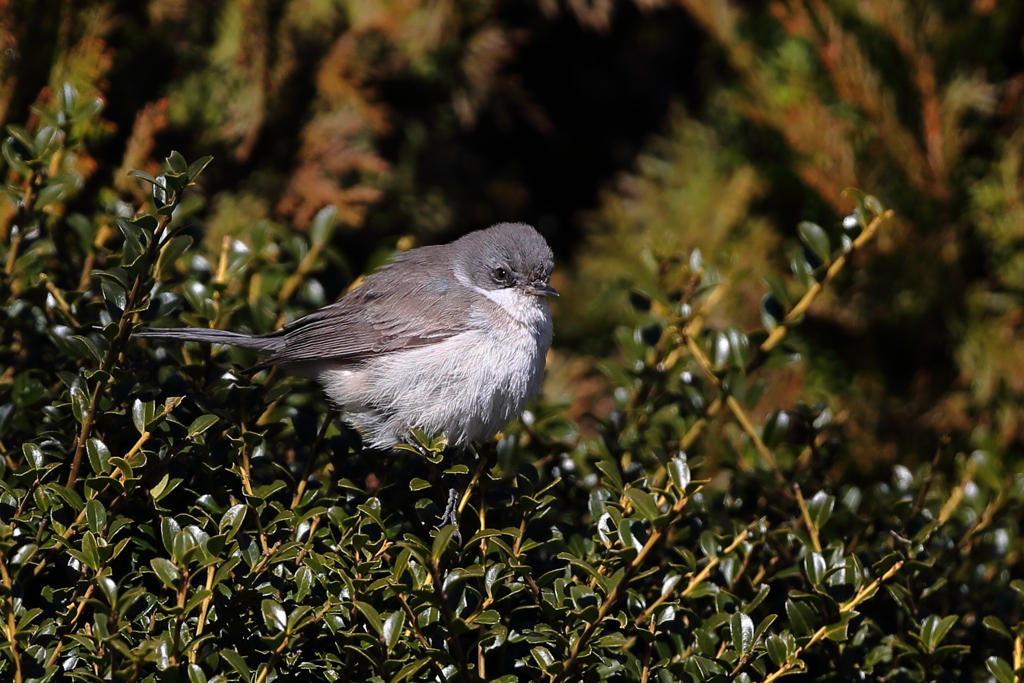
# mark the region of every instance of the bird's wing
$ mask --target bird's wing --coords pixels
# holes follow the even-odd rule
[[[449,273],[418,267],[414,259],[399,259],[367,278],[362,285],[333,304],[293,322],[277,332],[284,343],[260,365],[326,360],[355,362],[370,356],[434,344],[470,329],[472,293],[452,278]]]

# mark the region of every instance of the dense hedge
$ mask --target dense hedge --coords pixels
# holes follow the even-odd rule
[[[789,279],[763,274],[772,285],[762,304],[763,331],[713,330],[716,272],[696,252],[657,263],[659,288],[634,294],[636,324],[617,331],[618,355],[601,363],[613,409],[580,428],[557,405],[537,404],[496,442],[465,456],[445,455],[441,439],[381,459],[360,452],[357,435],[342,426],[315,387],[273,372],[244,373],[253,355],[238,349],[144,342],[130,337],[136,325],[193,324],[265,331],[325,303],[321,279],[341,257],[334,210],[321,210],[307,234],[291,234],[265,222],[226,239],[218,253],[194,246],[203,224],[188,191],[209,159],[190,164],[174,153],[155,179],[149,207],[131,207],[105,187],[83,187],[75,164],[83,130],[100,105],[68,88],[36,114],[31,130],[11,126],[3,144],[9,205],[15,208],[0,242],[2,324],[0,394],[0,677],[4,680],[154,680],[579,681],[772,680],[791,673],[818,680],[1011,680],[1023,663],[1019,525],[1024,479],[993,454],[939,451],[931,463],[854,476],[832,466],[851,444],[829,404],[780,406],[759,426],[750,411],[770,389],[762,371],[814,353],[786,336],[818,294],[885,225],[888,213],[868,196],[840,227],[801,224]],[[460,537],[436,524],[449,482],[462,487]]]

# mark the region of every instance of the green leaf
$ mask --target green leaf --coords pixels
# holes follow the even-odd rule
[[[763,430],[763,440],[766,446],[770,448],[776,447],[787,440],[791,426],[791,419],[788,411],[781,411],[776,409],[771,412],[765,422]]]
[[[177,584],[180,578],[180,575],[176,566],[169,560],[165,558],[158,557],[150,559],[150,565],[158,577],[165,586],[172,590],[177,590]]]
[[[17,144],[13,138],[8,138],[4,140],[2,147],[2,153],[10,168],[23,178],[29,176],[32,171],[26,159],[23,159],[17,150]]]
[[[671,459],[668,466],[668,471],[670,479],[674,487],[678,490],[680,494],[685,494],[685,490],[691,480],[691,475],[685,454],[681,453]]]
[[[763,635],[771,625],[776,620],[778,615],[774,614],[768,614],[757,627],[754,632],[753,640],[755,644],[761,639]]]
[[[864,206],[875,215],[881,215],[885,210],[884,206],[874,195],[865,195],[863,200],[864,202]]]
[[[148,401],[144,403],[139,399],[136,399],[132,408],[132,419],[134,424],[140,435],[144,433],[149,425],[153,420],[155,416],[155,401]]]
[[[635,525],[627,518],[622,518],[619,523],[618,528],[619,539],[623,549],[632,549],[638,552],[643,548],[643,541],[634,534],[634,528],[641,527],[638,530],[642,531],[642,526],[639,522]]]
[[[152,184],[156,184],[156,180],[153,176],[143,171],[134,169],[129,171],[127,175],[141,179]]]
[[[807,503],[808,512],[815,527],[819,530],[825,525],[830,518],[834,509],[835,497],[827,494],[823,491],[819,491]]]
[[[190,248],[193,242],[191,237],[187,235],[178,235],[167,241],[161,249],[159,259],[160,268],[159,273],[162,277],[169,273],[173,272],[174,265],[179,258]]]
[[[803,566],[805,574],[812,586],[818,587],[824,578],[827,567],[823,556],[817,552],[808,552],[803,559]]]
[[[721,544],[715,533],[709,530],[704,530],[699,537],[699,544],[701,549],[705,556],[709,557],[714,557],[718,555],[721,550]]]
[[[91,531],[86,531],[82,536],[80,549],[83,556],[88,567],[94,571],[97,571],[101,565],[101,561],[99,555],[99,548],[95,534]]]
[[[770,658],[775,666],[780,667],[787,663],[792,652],[788,641],[781,636],[776,634],[771,634],[766,640],[766,648]]]
[[[1014,636],[1001,620],[997,617],[993,615],[989,615],[983,618],[982,622],[985,627],[1001,635],[1010,640],[1014,640]]]
[[[394,650],[403,632],[406,613],[402,610],[398,610],[389,615],[383,624],[382,631],[382,637],[389,653]]]
[[[97,535],[101,534],[107,523],[107,511],[105,506],[97,499],[91,499],[85,505],[87,522],[90,530]]]
[[[242,503],[238,503],[229,508],[223,515],[218,524],[218,528],[220,532],[226,534],[227,540],[231,540],[238,533],[244,521],[247,509],[246,505]]]
[[[166,162],[170,170],[175,173],[186,173],[188,169],[188,165],[183,155],[176,151],[172,151],[166,159]]]
[[[32,137],[24,127],[14,124],[6,126],[6,129],[13,139],[21,143],[21,145],[25,148],[26,152],[30,154],[34,148],[34,142]],[[30,160],[30,158],[26,158],[26,160]]]
[[[218,421],[219,419],[216,415],[208,414],[199,417],[192,421],[192,422],[188,429],[188,438],[192,439],[201,434]]]
[[[433,542],[431,553],[432,558],[436,563],[440,559],[447,549],[452,537],[459,528],[455,525],[446,525],[438,530]]]
[[[22,445],[22,453],[33,469],[40,469],[44,467],[46,463],[45,455],[41,447],[34,443],[29,442]]]
[[[617,494],[623,490],[623,483],[619,466],[612,460],[607,458],[599,460],[595,463],[595,467],[605,475],[604,483],[612,492]]]
[[[95,474],[108,474],[113,468],[110,462],[111,455],[105,444],[97,438],[92,438],[87,441],[87,452],[91,468]]]
[[[959,615],[951,615],[941,618],[936,615],[931,615],[922,622],[919,636],[922,642],[927,649],[929,653],[934,652],[952,627],[958,621]]]
[[[338,211],[336,207],[332,205],[328,205],[318,211],[309,227],[310,240],[312,244],[322,246],[330,241],[334,230],[338,223]]]
[[[161,173],[156,178],[152,190],[152,194],[154,202],[159,209],[167,207],[174,197],[174,190],[170,186],[166,174]]]
[[[252,674],[251,670],[246,663],[244,658],[237,651],[226,649],[222,649],[219,653],[222,658],[240,675],[243,680],[247,680],[251,679]]]
[[[76,188],[70,179],[57,179],[55,178],[39,191],[35,201],[35,208],[40,209],[49,205],[62,202],[74,194]]]
[[[122,254],[122,266],[129,267],[135,264],[144,253],[144,248],[141,241],[141,237],[143,233],[142,229],[136,225],[122,218],[118,218],[117,224],[125,238]]]
[[[205,674],[197,664],[191,663],[188,666],[188,673],[189,683],[207,683],[207,679]]]
[[[89,411],[90,399],[85,387],[85,381],[79,376],[72,384],[69,389],[73,414],[79,423],[84,423],[87,417]]]
[[[266,626],[274,633],[283,632],[287,626],[287,614],[284,608],[277,601],[269,599],[264,599],[261,604],[261,609]]]
[[[377,636],[381,636],[383,632],[383,623],[379,614],[375,608],[369,604],[361,601],[357,601],[353,604],[363,615]]]
[[[794,275],[805,289],[810,288],[815,282],[813,275],[814,268],[808,262],[802,250],[798,250],[792,256],[790,262],[791,269]]]
[[[828,625],[825,630],[825,637],[835,642],[841,642],[847,640],[848,636],[847,632],[849,623],[854,615],[854,612],[845,612],[840,617],[838,622]]]
[[[414,675],[421,669],[431,661],[431,657],[423,657],[405,665],[391,678],[390,683],[401,683]]]
[[[187,170],[185,172],[189,180],[194,182],[214,158],[211,156],[203,156],[188,166]]]
[[[754,646],[754,625],[752,619],[746,614],[742,612],[735,612],[730,619],[730,628],[731,638],[735,648],[741,655],[745,654]]]
[[[128,304],[128,294],[122,286],[109,280],[104,280],[99,283],[99,290],[103,297],[103,301],[106,302],[106,308],[112,312],[120,315]]]
[[[537,646],[530,651],[534,659],[542,671],[547,672],[555,663],[555,658],[549,650],[542,646]]]
[[[986,668],[996,679],[1000,683],[1016,683],[1016,679],[1013,671],[1009,664],[1004,660],[996,656],[990,656],[985,660]]]
[[[169,555],[173,552],[174,540],[181,531],[181,527],[177,520],[169,516],[161,519],[161,541],[164,548]]]
[[[768,292],[777,302],[783,309],[783,314],[791,307],[793,303],[789,293],[788,288],[784,280],[777,273],[769,273],[763,276],[763,279],[768,288]]]
[[[485,610],[479,614],[475,620],[475,624],[490,625],[500,623],[501,619],[501,615],[495,610]]]
[[[798,233],[801,240],[822,263],[829,263],[831,255],[831,249],[829,239],[827,234],[821,227],[814,223],[806,221],[802,221],[798,226]]]
[[[651,494],[643,490],[630,487],[625,492],[635,508],[647,521],[655,521],[660,515],[657,504]]]
[[[786,612],[794,632],[799,635],[806,635],[811,633],[815,628],[815,621],[814,612],[807,604],[787,599],[785,604]]]
[[[772,293],[766,293],[762,298],[759,307],[760,319],[765,329],[770,332],[780,325],[785,317],[785,309]]]
[[[38,550],[38,545],[34,543],[29,543],[18,548],[10,558],[10,562],[11,566],[21,566],[28,562]]]

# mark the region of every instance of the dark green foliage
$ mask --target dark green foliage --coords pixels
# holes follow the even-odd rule
[[[443,456],[444,441],[427,439],[387,457],[362,452],[313,387],[269,372],[248,376],[249,351],[132,340],[134,326],[182,321],[263,332],[323,303],[324,262],[340,262],[333,210],[321,210],[307,235],[288,234],[266,223],[225,241],[220,253],[206,254],[192,245],[199,218],[189,188],[208,162],[171,155],[158,176],[139,174],[152,198],[141,213],[113,198],[90,215],[67,210],[82,188],[66,168],[81,146],[76,123],[97,111],[68,87],[41,115],[34,129],[8,131],[8,193],[18,212],[0,245],[3,278],[0,397],[0,674],[3,680],[102,680],[575,681],[771,680],[795,672],[817,680],[1013,680],[1021,655],[1020,513],[1024,479],[992,453],[940,453],[915,470],[899,465],[877,479],[839,480],[832,466],[850,446],[829,403],[785,405],[758,427],[748,414],[769,387],[759,370],[800,360],[786,334],[853,253],[884,229],[889,216],[873,197],[861,197],[846,232],[802,223],[791,279],[773,278],[761,314],[766,331],[711,328],[717,277],[697,251],[659,263],[657,285],[634,295],[636,322],[617,331],[618,355],[601,363],[613,409],[581,430],[557,405],[537,404],[498,441],[462,457]],[[460,530],[435,527],[451,481],[463,490]]]

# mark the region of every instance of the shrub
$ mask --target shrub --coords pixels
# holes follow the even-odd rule
[[[656,285],[634,294],[635,324],[617,330],[618,354],[601,362],[613,410],[580,426],[562,416],[562,405],[538,403],[498,440],[464,456],[445,455],[441,438],[381,459],[360,451],[357,435],[340,424],[317,390],[271,372],[248,375],[253,356],[245,350],[147,343],[131,339],[134,326],[172,320],[264,332],[323,303],[323,263],[340,258],[332,208],[317,213],[308,234],[288,234],[268,222],[226,239],[217,254],[194,247],[200,220],[187,191],[209,161],[170,156],[158,176],[135,175],[152,187],[151,200],[138,214],[106,188],[84,187],[76,167],[86,123],[99,104],[67,87],[38,116],[31,130],[12,128],[2,147],[8,167],[0,262],[4,263],[0,393],[0,626],[4,680],[270,680],[274,678],[383,681],[772,680],[793,673],[824,680],[1012,680],[1023,662],[1018,522],[1024,479],[994,454],[938,452],[931,463],[841,478],[835,465],[853,438],[828,404],[778,406],[759,427],[750,412],[771,385],[769,369],[814,351],[787,336],[820,290],[883,228],[889,215],[873,198],[856,195],[858,207],[835,231],[802,223],[790,281],[770,276],[758,332],[710,328],[718,278],[697,252],[652,264]],[[453,526],[436,528],[447,484],[460,486],[461,539]]]

